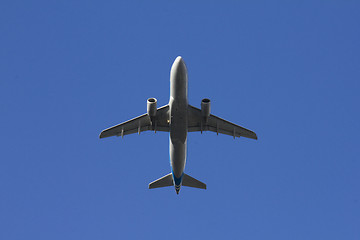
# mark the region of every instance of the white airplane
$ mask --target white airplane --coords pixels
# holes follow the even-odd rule
[[[171,173],[168,174],[154,181],[149,184],[149,189],[170,186],[174,186],[178,195],[181,186],[193,187],[195,188],[206,189],[206,184],[184,173],[187,153],[187,133],[197,131],[211,131],[228,135],[235,137],[245,137],[253,139],[257,139],[257,135],[252,131],[210,114],[210,100],[205,98],[201,102],[201,110],[188,104],[188,78],[187,69],[183,59],[179,55],[174,62],[171,69],[170,80],[170,99],[167,105],[157,108],[157,101],[154,97],[147,100],[147,113],[135,118],[104,130],[100,133],[100,138],[115,136],[122,136],[148,130],[170,132],[169,144],[170,146],[170,153]]]

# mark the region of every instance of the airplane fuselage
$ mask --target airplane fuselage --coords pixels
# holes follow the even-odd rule
[[[187,126],[188,122],[187,118],[188,102],[188,78],[186,65],[181,57],[178,57],[172,65],[170,77],[170,90],[169,113],[170,134],[169,145],[170,160],[174,184],[177,193],[179,192],[186,162],[187,150],[187,133],[188,131]]]

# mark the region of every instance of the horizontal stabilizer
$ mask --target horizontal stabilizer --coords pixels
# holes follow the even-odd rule
[[[182,186],[193,187],[195,188],[206,189],[206,184],[201,182],[198,180],[186,174],[184,174],[182,184]]]
[[[162,187],[173,186],[173,181],[172,174],[170,173],[154,181],[149,184],[149,189],[158,188]]]

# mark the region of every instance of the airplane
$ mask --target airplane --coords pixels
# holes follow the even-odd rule
[[[168,174],[150,183],[148,187],[151,189],[169,186],[174,186],[177,194],[179,194],[180,187],[184,186],[202,189],[206,189],[206,184],[184,173],[187,154],[187,132],[208,131],[229,135],[234,137],[244,137],[257,140],[257,135],[252,131],[213,115],[210,112],[210,100],[206,98],[202,99],[201,104],[201,109],[195,107],[188,104],[188,77],[187,68],[182,57],[178,56],[172,65],[170,75],[170,99],[167,105],[157,108],[157,98],[151,98],[147,99],[147,113],[102,131],[99,137],[104,138],[112,136],[120,136],[122,137],[126,135],[150,130],[155,132],[160,131],[170,133],[169,141],[170,149],[169,148],[170,155],[171,173]]]

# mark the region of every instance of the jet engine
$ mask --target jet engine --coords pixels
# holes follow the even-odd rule
[[[204,98],[203,100],[202,98],[201,105],[201,110],[202,116],[205,120],[206,123],[207,121],[207,120],[210,115],[210,99]]]
[[[157,99],[155,98],[150,98],[148,99],[147,100],[147,111],[148,115],[152,118],[156,116],[157,108]]]

